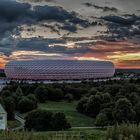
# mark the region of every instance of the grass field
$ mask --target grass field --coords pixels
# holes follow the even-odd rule
[[[69,103],[64,101],[62,102],[56,102],[48,101],[48,102],[41,104],[40,103],[38,108],[41,109],[43,109],[48,111],[57,112],[63,112],[66,116],[66,117],[73,127],[74,126],[94,126],[94,123],[95,119],[90,117],[84,116],[86,115],[81,114],[76,111],[76,106],[77,102],[75,102]]]

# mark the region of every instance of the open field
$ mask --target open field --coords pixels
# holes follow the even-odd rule
[[[94,123],[95,119],[84,115],[77,112],[76,110],[76,106],[77,102],[67,103],[69,102],[56,102],[48,101],[48,102],[41,104],[40,103],[38,108],[41,109],[43,109],[48,111],[57,112],[63,112],[66,116],[66,117],[73,127],[74,126],[82,126],[80,127],[84,126],[86,127],[87,126],[94,126]]]

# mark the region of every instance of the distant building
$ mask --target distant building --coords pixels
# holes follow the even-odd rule
[[[78,80],[87,79],[106,78],[111,77],[114,75],[115,71],[114,65],[112,62],[108,61],[97,61],[79,60],[21,60],[17,61],[12,61],[6,64],[5,71],[7,78],[11,79],[24,80]]]
[[[7,113],[4,109],[0,103],[0,130],[5,130],[7,127]]]

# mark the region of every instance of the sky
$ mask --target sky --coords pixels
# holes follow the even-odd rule
[[[4,68],[6,63],[11,60],[34,59],[54,59],[99,60],[108,60],[114,63],[116,68],[140,68],[140,0],[71,0],[0,0],[0,68]]]

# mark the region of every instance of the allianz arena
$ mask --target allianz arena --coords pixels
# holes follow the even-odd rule
[[[86,79],[105,78],[114,76],[115,70],[113,63],[109,61],[97,61],[77,60],[20,60],[18,61],[12,61],[8,63],[7,64],[5,67],[5,71],[7,78],[11,79],[24,80],[77,80]]]

